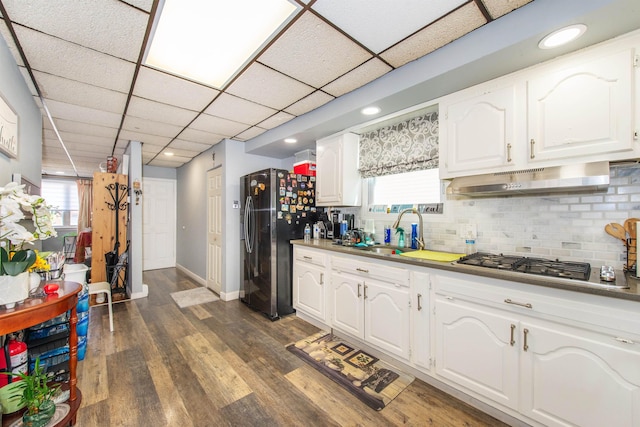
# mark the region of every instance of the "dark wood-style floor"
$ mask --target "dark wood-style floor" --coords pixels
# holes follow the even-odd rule
[[[149,298],[114,304],[115,333],[110,334],[106,307],[92,307],[86,359],[78,363],[78,383],[84,397],[78,416],[78,426],[402,426],[499,426],[504,424],[418,380],[414,382],[382,411],[376,412],[285,349],[285,345],[316,332],[317,328],[293,316],[272,322],[237,301],[227,302],[218,301],[180,309],[170,296],[171,292],[195,288],[197,284],[175,269],[146,272],[143,281],[149,285]]]

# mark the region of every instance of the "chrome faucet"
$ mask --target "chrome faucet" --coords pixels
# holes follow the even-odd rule
[[[419,236],[416,240],[419,250],[424,250],[425,248],[424,238],[423,231],[423,220],[422,216],[419,211],[415,208],[409,208],[400,212],[398,217],[394,224],[393,224],[392,228],[397,229],[399,226],[400,221],[402,217],[405,213],[410,212],[415,213],[419,218]]]

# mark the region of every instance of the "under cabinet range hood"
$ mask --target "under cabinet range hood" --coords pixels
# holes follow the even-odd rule
[[[488,196],[493,195],[540,194],[556,192],[605,190],[609,184],[609,161],[522,170],[490,174],[461,177],[453,179],[447,189],[447,195]]]

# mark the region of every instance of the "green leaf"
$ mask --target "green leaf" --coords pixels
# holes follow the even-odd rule
[[[16,276],[28,270],[35,262],[37,258],[37,254],[31,249],[16,251],[10,262],[8,259],[8,255],[3,248],[0,255],[2,260],[2,269],[7,275]]]

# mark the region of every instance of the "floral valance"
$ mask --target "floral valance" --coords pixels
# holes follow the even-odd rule
[[[431,112],[385,127],[361,135],[359,146],[359,170],[363,178],[394,174],[427,169],[437,168],[439,164],[438,129],[438,112]]]

